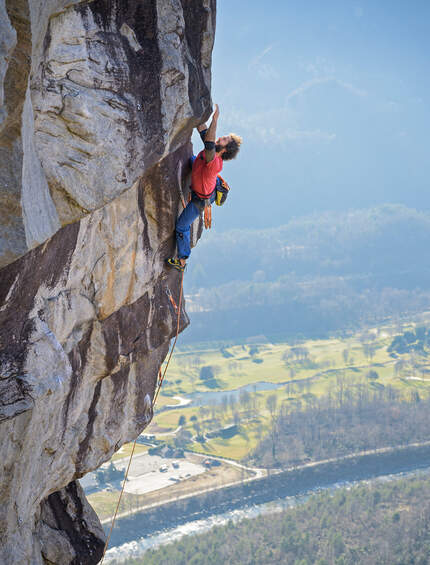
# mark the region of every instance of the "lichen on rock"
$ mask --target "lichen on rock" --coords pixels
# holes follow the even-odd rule
[[[0,477],[0,562],[6,565],[60,563],[97,563],[103,547],[103,533],[76,480],[110,458],[121,445],[135,438],[150,421],[157,374],[176,329],[177,314],[168,296],[179,300],[179,273],[166,271],[164,260],[174,249],[173,229],[180,204],[175,171],[178,160],[186,163],[191,151],[190,131],[210,112],[210,60],[215,28],[215,1],[163,0],[98,0],[79,2],[60,0],[0,0],[2,40],[0,47],[0,152],[1,212],[0,281],[0,434],[2,449]],[[183,308],[180,314],[180,330],[189,323]]]

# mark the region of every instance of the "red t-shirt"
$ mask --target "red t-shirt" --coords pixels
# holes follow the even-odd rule
[[[191,186],[193,191],[201,198],[209,198],[215,187],[218,173],[222,170],[223,164],[222,157],[216,154],[213,160],[206,164],[205,153],[203,149],[197,156],[194,161],[192,169]]]

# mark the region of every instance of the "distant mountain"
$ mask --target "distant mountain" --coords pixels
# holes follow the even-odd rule
[[[209,339],[235,338],[264,333],[317,335],[342,328],[380,320],[390,316],[421,311],[430,308],[430,268],[427,257],[430,246],[430,215],[398,205],[386,205],[375,208],[348,211],[343,213],[331,212],[295,219],[280,227],[263,230],[234,230],[221,233],[205,233],[192,255],[186,280],[186,290],[192,323],[183,340],[201,340],[203,334]]]

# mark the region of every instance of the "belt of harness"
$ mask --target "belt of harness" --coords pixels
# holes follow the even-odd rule
[[[215,203],[219,206],[223,205],[227,198],[230,188],[226,181],[218,174],[216,189]],[[211,229],[212,225],[212,213],[211,206],[209,198],[202,199],[197,193],[195,193],[199,199],[200,203],[204,203],[204,225],[206,229]]]
[[[162,372],[160,367],[158,375],[158,383],[155,395],[154,395],[152,403],[153,410],[160,390],[175,348],[179,333],[180,318],[183,290],[183,284],[184,272],[182,272],[181,277],[179,303],[177,310],[177,316],[176,333],[173,345],[170,351],[168,359],[163,372]],[[115,511],[112,521],[108,537],[107,538],[100,563],[102,565],[109,543],[115,522],[122,497],[127,479],[131,463],[137,442],[137,437],[134,441],[131,453],[126,471],[123,482],[122,487]]]

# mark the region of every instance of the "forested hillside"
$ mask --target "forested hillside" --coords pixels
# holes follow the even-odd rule
[[[207,232],[192,254],[187,279],[188,308],[191,313],[193,324],[183,337],[185,341],[200,340],[203,332],[207,339],[231,339],[260,334],[301,334],[315,336],[346,327],[356,327],[363,323],[374,323],[393,315],[400,316],[430,308],[430,270],[425,259],[430,243],[430,215],[400,206],[387,205],[378,208],[346,212],[342,214],[330,212],[296,219],[276,229],[231,231],[220,234]]]
[[[368,378],[370,385],[363,383],[355,383],[345,379],[339,379],[326,396],[317,397],[311,393],[304,394],[306,403],[284,402],[277,412],[275,404],[271,411],[272,416],[270,431],[259,443],[248,461],[257,466],[285,466],[343,456],[351,453],[391,446],[429,441],[430,417],[430,398],[421,399],[419,392],[415,389],[408,391],[408,397],[391,386],[385,387],[379,383],[377,371],[370,371]]]

